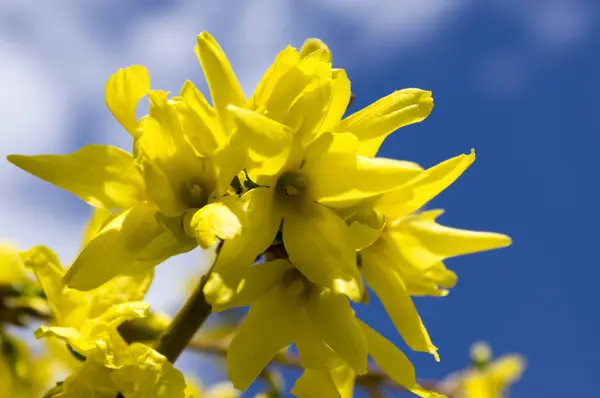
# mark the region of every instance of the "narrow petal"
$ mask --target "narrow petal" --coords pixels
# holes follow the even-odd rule
[[[157,209],[146,203],[142,203],[127,210],[109,222],[82,251],[66,273],[64,281],[69,287],[85,291],[93,289],[108,281],[117,275],[127,273],[128,269],[143,252],[148,245],[164,231],[157,222],[155,216]]]
[[[82,248],[89,243],[93,238],[102,228],[108,220],[112,214],[109,210],[102,208],[95,208],[92,210],[92,214],[84,231],[84,234],[82,242]]]
[[[252,306],[248,314],[241,324],[228,349],[227,360],[229,378],[236,389],[245,391],[268,364],[277,352],[292,343],[295,332],[297,310],[279,289],[275,289],[259,299]]]
[[[233,302],[234,306],[249,306],[262,295],[274,288],[278,283],[286,271],[292,268],[290,264],[286,260],[280,259],[256,264],[248,268],[236,290],[236,295]],[[215,306],[212,310],[215,311]]]
[[[486,370],[489,376],[493,382],[501,391],[506,389],[506,387],[520,379],[526,367],[526,361],[523,356],[515,354],[510,354],[500,357],[491,363]]]
[[[433,100],[431,96],[431,92],[412,88],[397,91],[385,97],[342,120],[335,131],[350,132],[356,135],[361,143],[358,154],[367,157],[374,157],[381,144],[388,135],[401,127],[422,121],[431,113],[433,106]]]
[[[138,129],[140,136],[135,142],[135,152],[148,187],[149,196],[158,204],[162,212],[170,216],[178,216],[185,208],[199,207],[207,202],[210,194],[214,188],[209,180],[203,174],[204,164],[183,134],[180,113],[181,103],[167,98],[167,92],[159,91],[149,91],[148,96],[150,103],[150,112],[148,117],[143,118]]]
[[[274,205],[273,188],[259,187],[249,191],[242,196],[246,213],[247,224],[242,225],[242,233],[230,240],[224,242],[204,292],[209,302],[214,305],[226,303],[231,300],[246,269],[254,263],[257,257],[263,253],[273,242],[281,223],[281,211]]]
[[[323,341],[317,330],[313,327],[309,317],[305,313],[299,314],[299,319],[295,341],[299,356],[300,364],[303,368],[318,369],[329,369],[341,365],[343,362],[339,356]]]
[[[128,364],[118,369],[113,370],[110,374],[110,378],[123,396],[128,397],[161,398],[185,398],[185,390],[186,384],[183,374],[178,370],[161,354],[146,345],[138,343],[134,343],[129,347],[130,355],[136,359],[135,364]]]
[[[355,250],[359,251],[364,249],[375,243],[380,236],[385,225],[385,218],[382,214],[370,207],[364,207],[347,219],[346,222],[349,226],[350,234]]]
[[[368,345],[364,334],[356,318],[348,300],[345,296],[324,291],[319,294],[314,294],[311,298],[307,311],[313,327],[318,333],[323,341],[330,347],[359,374],[364,374],[367,370]]]
[[[291,69],[297,65],[300,60],[300,57],[297,50],[291,46],[287,46],[284,50],[280,51],[276,57],[273,63],[267,70],[261,79],[250,101],[254,109],[268,109],[270,118],[273,112],[273,108],[267,107],[274,90],[278,87],[279,80]],[[287,112],[287,107],[284,111]],[[277,113],[284,113],[282,112],[274,112]],[[278,120],[276,117],[274,120]]]
[[[405,354],[389,341],[362,321],[358,320],[360,325],[367,340],[369,349],[369,354],[380,368],[394,381],[408,389],[414,386],[416,382],[415,370],[412,364]]]
[[[338,390],[332,378],[330,371],[326,369],[305,369],[300,377],[296,381],[291,391],[292,394],[299,398],[346,398],[342,396]]]
[[[65,287],[62,283],[62,278],[64,275],[64,271],[56,254],[49,248],[42,246],[35,246],[20,254],[25,266],[33,272],[42,288],[54,317],[55,317],[58,325],[65,326],[75,326],[67,323],[67,317],[81,305],[80,299],[82,298],[75,292],[66,292]]]
[[[327,118],[332,98],[333,83],[330,79],[321,82],[308,85],[299,95],[294,101],[289,110],[289,113],[283,122],[293,129],[301,142],[306,146],[313,142],[319,135],[322,130],[321,127]]]
[[[356,263],[356,255],[348,227],[343,220],[332,211],[324,206],[314,203],[307,203],[303,212],[285,212],[283,226],[283,240],[291,263],[296,267],[311,281],[316,284],[346,295],[355,301],[360,301],[364,290],[361,276]]]
[[[16,166],[39,178],[74,194],[94,207],[101,207],[109,209],[127,208],[145,199],[145,184],[135,165],[132,155],[116,147],[100,145],[87,145],[73,153],[65,155],[38,155],[34,156],[10,155],[6,158]]]
[[[236,121],[238,128],[237,133],[244,137],[243,143],[246,148],[249,159],[252,164],[248,165],[250,177],[256,180],[258,175],[275,175],[279,173],[287,162],[290,154],[290,150],[293,138],[293,132],[286,126],[258,113],[242,108],[230,105],[226,110],[233,115],[232,118]]]
[[[28,277],[23,268],[22,259],[18,250],[17,247],[10,243],[6,242],[0,242],[0,284],[13,284],[27,281]]]
[[[225,146],[227,142],[227,136],[220,125],[218,117],[214,109],[210,106],[202,93],[195,86],[191,81],[186,81],[181,90],[180,95],[184,100],[186,107],[180,110],[180,114],[184,117],[182,121],[184,132],[186,136],[196,151],[204,157],[209,157],[219,148]]]
[[[105,98],[107,106],[115,118],[131,135],[135,135],[135,133],[138,123],[136,116],[136,108],[139,101],[150,89],[150,78],[147,69],[143,66],[130,66],[124,69],[120,69],[108,79],[105,89]]]
[[[337,69],[332,72],[333,85],[332,89],[331,100],[326,117],[321,126],[321,132],[333,131],[340,122],[349,104],[351,95],[351,84],[344,69]]]
[[[241,233],[243,220],[239,220],[246,217],[241,204],[236,196],[229,196],[218,201],[207,205],[196,211],[188,213],[189,217],[184,218],[184,227],[188,235],[196,239],[201,248],[207,249],[217,243],[218,239],[223,240],[232,239]]]
[[[301,58],[305,58],[309,56],[313,56],[317,53],[316,55],[322,62],[331,63],[332,59],[331,53],[329,48],[324,42],[317,38],[308,38],[303,44],[300,50],[299,54]]]
[[[508,236],[498,233],[484,232],[465,230],[447,227],[436,223],[435,218],[441,213],[435,210],[425,212],[408,218],[404,221],[397,224],[392,230],[399,231],[414,238],[418,241],[420,248],[416,247],[414,251],[409,251],[410,247],[406,247],[405,255],[415,262],[423,259],[422,250],[425,250],[431,254],[431,258],[435,258],[436,262],[446,258],[505,247],[511,244],[511,240]]]
[[[413,183],[384,195],[377,201],[376,208],[390,218],[394,219],[411,214],[419,209],[440,193],[455,181],[475,160],[475,153],[473,149],[469,155],[463,154],[445,161],[426,170],[424,178],[417,180]]]
[[[374,245],[362,252],[362,266],[361,271],[367,283],[374,291],[382,303],[387,313],[409,347],[414,350],[431,353],[438,360],[437,348],[433,345],[427,332],[408,293],[406,286],[400,275],[395,271],[393,266],[395,258],[389,255],[388,248]]]
[[[195,50],[198,58],[202,66],[210,91],[214,108],[215,108],[220,119],[228,131],[232,131],[234,125],[230,115],[226,112],[227,105],[232,105],[242,107],[246,106],[246,100],[241,87],[224,52],[214,38],[208,32],[203,32],[197,36],[197,43]]]

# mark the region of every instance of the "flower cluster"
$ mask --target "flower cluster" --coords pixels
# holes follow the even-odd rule
[[[277,55],[251,96],[246,98],[222,48],[207,32],[199,34],[195,48],[210,91],[210,101],[188,80],[177,96],[150,88],[150,76],[143,66],[130,66],[112,75],[106,85],[106,106],[132,138],[132,153],[111,146],[89,145],[68,155],[9,155],[8,160],[27,172],[71,192],[98,210],[81,251],[64,275],[54,255],[44,248],[34,248],[22,255],[42,285],[57,315],[57,325],[40,329],[36,335],[59,338],[86,361],[64,384],[64,393],[80,394],[91,377],[99,382],[93,387],[114,398],[117,392],[126,397],[183,397],[185,385],[183,377],[160,353],[142,343],[127,344],[116,330],[123,321],[146,316],[147,305],[141,301],[152,279],[152,269],[170,257],[195,249],[217,246],[218,257],[204,281],[203,294],[214,312],[240,306],[251,306],[230,345],[227,357],[229,378],[237,389],[245,391],[280,350],[294,343],[304,371],[292,391],[300,397],[315,396],[311,391],[323,391],[324,396],[350,396],[355,375],[367,373],[368,356],[393,380],[419,396],[436,396],[417,385],[412,364],[400,350],[355,315],[350,302],[367,304],[367,285],[378,297],[409,348],[439,357],[410,296],[444,296],[458,279],[443,263],[446,258],[510,245],[510,239],[505,235],[456,229],[437,224],[441,210],[423,210],[423,206],[452,183],[473,163],[475,153],[457,156],[425,170],[413,162],[374,157],[386,137],[399,128],[424,120],[434,107],[431,92],[412,88],[397,91],[344,118],[351,99],[350,81],[344,70],[333,68],[329,49],[320,40],[309,39],[299,51],[289,45]],[[138,120],[135,111],[143,96],[149,99],[149,113]]]

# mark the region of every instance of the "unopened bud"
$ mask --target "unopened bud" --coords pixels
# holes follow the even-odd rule
[[[315,38],[310,38],[305,41],[300,51],[301,58],[305,58],[314,53],[319,51],[319,59],[323,62],[331,63],[332,58],[331,53],[327,45],[319,39]]]

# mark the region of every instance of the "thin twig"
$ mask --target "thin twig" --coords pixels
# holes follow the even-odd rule
[[[212,307],[206,300],[203,291],[208,279],[210,272],[203,276],[193,292],[176,316],[165,333],[161,336],[155,349],[162,354],[172,363],[174,363],[187,346],[190,341],[212,312]]]

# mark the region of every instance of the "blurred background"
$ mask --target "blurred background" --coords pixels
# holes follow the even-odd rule
[[[448,210],[439,222],[456,227],[511,234],[515,244],[507,249],[449,260],[446,264],[459,274],[459,283],[447,298],[416,298],[417,307],[441,355],[440,364],[424,354],[409,353],[421,378],[438,379],[467,365],[469,344],[485,338],[497,355],[518,351],[526,356],[529,366],[522,380],[511,389],[511,397],[593,397],[600,369],[596,339],[600,322],[596,290],[600,271],[594,245],[598,244],[598,167],[595,159],[600,133],[600,2],[596,0],[318,0],[209,1],[185,0],[76,1],[0,0],[0,151],[3,159],[7,154],[69,153],[88,143],[111,144],[130,150],[130,137],[112,118],[104,104],[104,84],[109,75],[121,67],[138,63],[149,67],[153,88],[178,91],[185,78],[206,89],[193,49],[197,32],[208,30],[224,47],[248,96],[278,51],[290,43],[299,48],[307,37],[320,37],[332,48],[335,66],[347,69],[356,98],[350,113],[399,88],[414,87],[433,90],[436,106],[426,122],[402,129],[387,140],[379,156],[413,160],[426,167],[475,148],[478,160],[456,183],[429,206]],[[49,245],[67,265],[77,253],[81,231],[91,210],[75,197],[34,178],[4,161],[0,163],[0,238],[13,240],[23,249],[35,244]],[[210,253],[194,252],[157,267],[159,275],[148,299],[158,309],[175,312],[182,299],[185,276],[198,275],[210,260]],[[359,315],[394,342],[404,347],[378,302],[359,310]],[[187,354],[180,364],[210,383],[224,376],[218,367]]]

